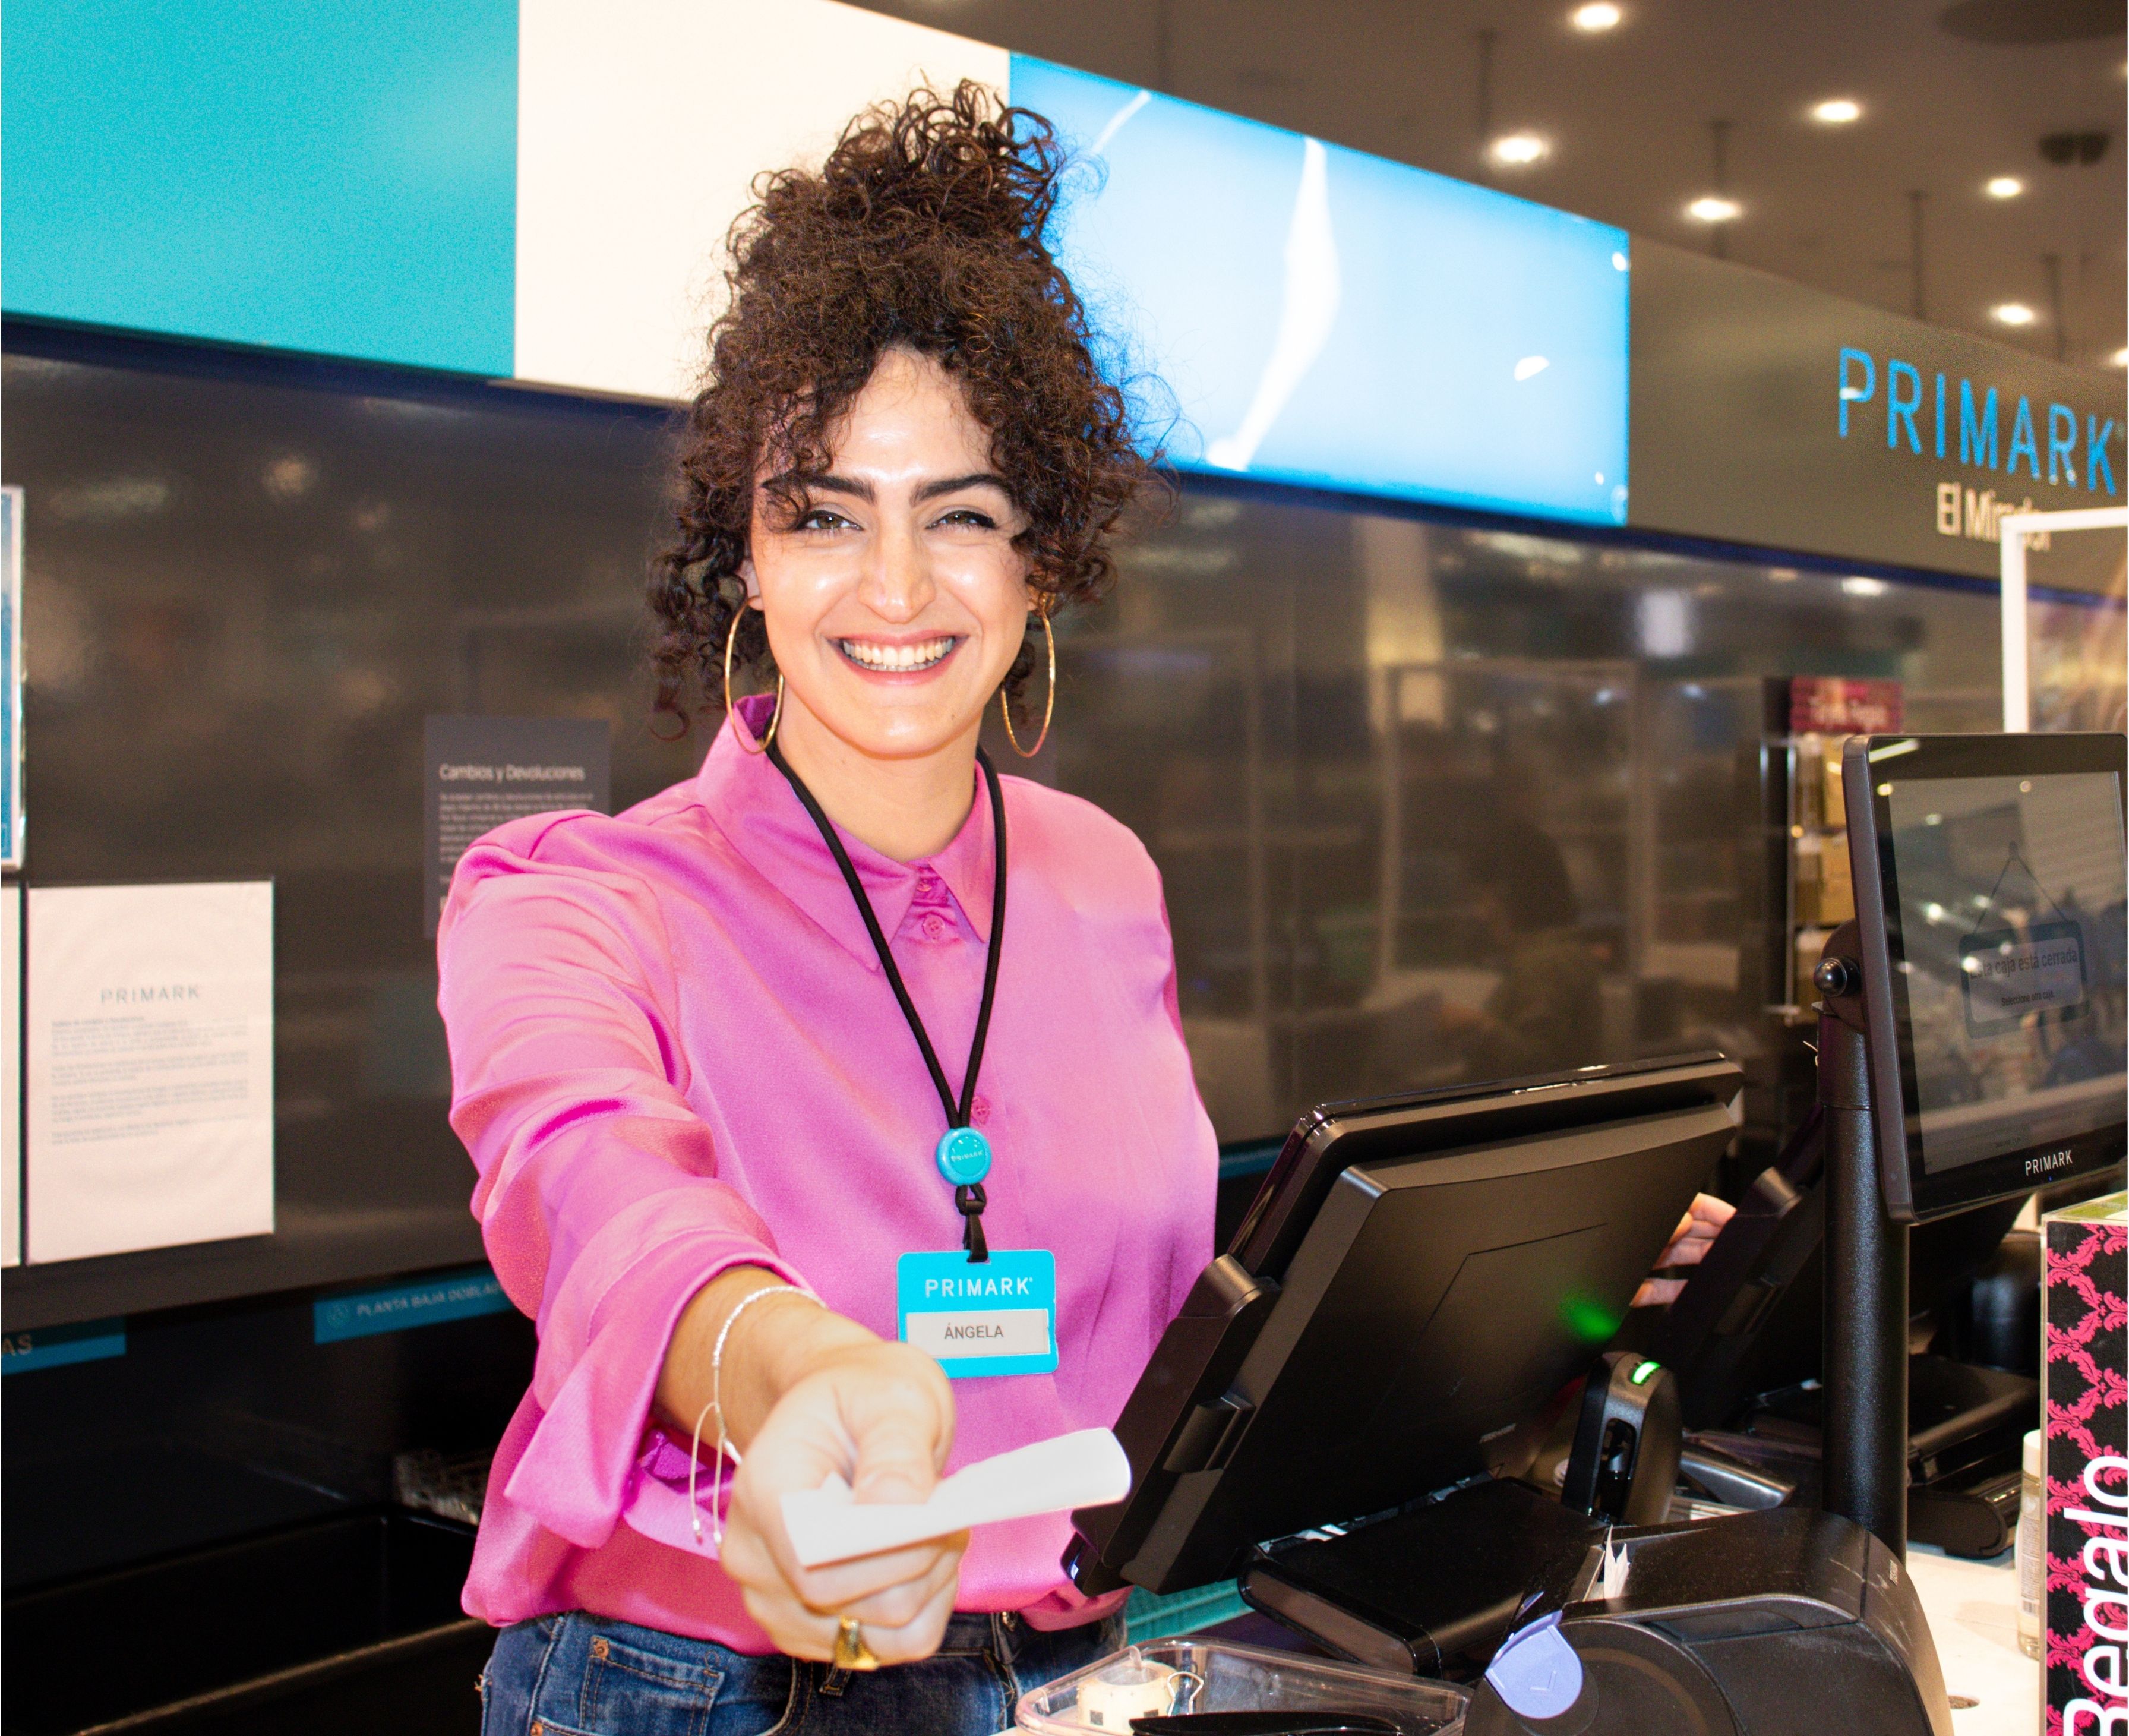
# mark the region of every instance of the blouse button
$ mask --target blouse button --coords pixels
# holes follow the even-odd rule
[[[922,932],[926,938],[935,942],[942,939],[946,934],[945,924],[941,917],[936,913],[926,915],[922,924]]]
[[[972,1122],[978,1127],[988,1126],[991,1114],[991,1106],[988,1099],[979,1093],[974,1097],[971,1104],[970,1115]]]

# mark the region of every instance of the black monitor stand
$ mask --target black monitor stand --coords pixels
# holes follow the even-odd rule
[[[1908,1227],[1892,1220],[1884,1204],[1874,1141],[1870,1068],[1857,925],[1850,922],[1830,937],[1812,980],[1822,995],[1817,1031],[1817,1102],[1821,1109],[1825,1171],[1823,1509],[1855,1521],[1904,1560],[1907,1539],[1908,1381]]]
[[[1813,978],[1822,995],[1817,1059],[1825,1213],[1822,1513],[1791,1507],[1612,1533],[1603,1547],[1607,1577],[1614,1540],[1624,1548],[1626,1571],[1617,1592],[1595,1578],[1565,1609],[1536,1604],[1492,1657],[1466,1718],[1470,1736],[1547,1736],[1554,1730],[1617,1736],[1693,1728],[1725,1736],[1803,1736],[1841,1719],[1852,1728],[1909,1736],[1953,1736],[1950,1710],[1932,1642],[1904,1561],[1908,1488],[1908,1229],[1888,1214],[1876,1153],[1861,969],[1854,923],[1835,934]]]
[[[1671,1308],[1632,1323],[1631,1346],[1675,1371],[1689,1438],[1683,1467],[1691,1481],[1717,1500],[1748,1509],[1796,1501],[1818,1507],[1823,1494],[1829,1325],[1851,1335],[1859,1322],[1847,1311],[1828,1321],[1825,1221],[1835,1187],[1827,1171],[1824,1106],[1816,1104],[1788,1147],[1752,1184],[1734,1219]],[[2038,1422],[2038,1381],[2004,1365],[2002,1346],[1977,1345],[1979,1365],[1927,1352],[1907,1357],[1906,1537],[1964,1557],[1990,1558],[2008,1546],[2016,1515],[2019,1439]],[[1984,1203],[1932,1221],[1907,1238],[1906,1309],[1912,1320],[1925,1309],[1938,1318],[2001,1244],[2023,1201],[2015,1197]],[[1827,1033],[1829,1094],[1838,1099],[1834,1067],[1846,1057],[1853,1082],[1853,1035]],[[1846,1134],[1855,1133],[1854,1113],[1842,1118]]]

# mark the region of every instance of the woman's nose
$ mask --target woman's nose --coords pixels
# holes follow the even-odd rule
[[[885,620],[901,623],[915,618],[931,599],[936,589],[929,556],[922,537],[909,526],[887,527],[874,540],[860,591],[860,600]]]

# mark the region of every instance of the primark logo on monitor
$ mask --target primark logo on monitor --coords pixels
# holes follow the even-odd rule
[[[2028,1158],[2024,1165],[2024,1173],[2029,1176],[2039,1176],[2070,1166],[2074,1159],[2072,1148],[2065,1147]]]

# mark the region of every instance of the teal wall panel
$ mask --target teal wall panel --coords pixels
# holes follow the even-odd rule
[[[12,0],[7,7],[0,130],[0,299],[8,312],[503,376],[512,371],[518,13],[513,0]]]

